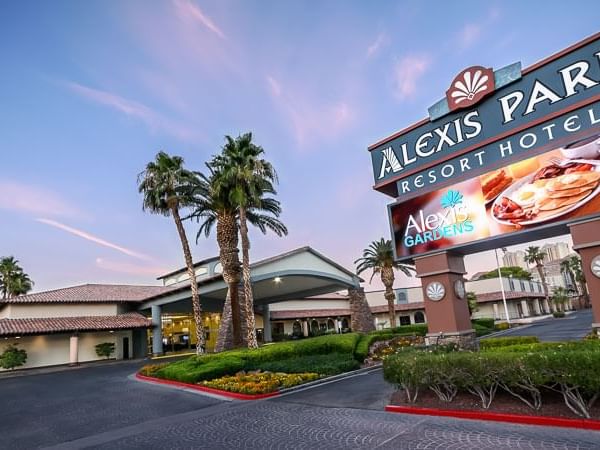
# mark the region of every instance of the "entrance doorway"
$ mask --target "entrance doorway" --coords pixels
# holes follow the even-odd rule
[[[123,337],[123,359],[128,359],[130,358],[129,347],[129,337]]]

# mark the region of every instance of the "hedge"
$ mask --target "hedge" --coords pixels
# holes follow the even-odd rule
[[[195,356],[160,367],[153,371],[153,376],[161,378],[191,383],[217,378],[226,375],[231,375],[243,370],[262,369],[262,365],[276,361],[288,361],[299,357],[315,355],[346,354],[351,358],[361,336],[356,333],[323,336],[295,341],[284,342],[266,346],[254,350],[240,349],[214,354]],[[312,370],[309,366],[301,371]]]
[[[480,342],[480,347],[482,350],[500,347],[504,347],[509,346],[520,344],[526,344],[539,343],[539,339],[535,336],[518,336],[514,337],[503,337],[482,339]]]
[[[360,364],[351,354],[341,353],[333,353],[321,355],[309,355],[293,358],[259,363],[252,367],[249,367],[245,370],[255,370],[259,369],[263,371],[291,373],[296,373],[311,372],[326,376],[333,375],[354,370],[360,368]]]
[[[542,348],[536,351],[502,351],[511,347],[500,347],[482,352],[467,352],[435,353],[414,351],[398,353],[384,360],[384,376],[387,381],[394,383],[404,391],[409,402],[415,402],[421,389],[431,389],[442,401],[451,402],[458,392],[468,392],[478,397],[483,409],[489,408],[494,399],[497,389],[502,389],[525,403],[533,409],[540,409],[543,394],[547,389],[561,393],[568,408],[581,417],[590,418],[590,411],[600,394],[600,344],[595,341],[547,348]]]

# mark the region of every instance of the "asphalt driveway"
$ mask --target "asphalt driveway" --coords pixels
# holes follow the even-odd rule
[[[383,380],[381,369],[271,399],[250,402],[220,401],[197,394],[168,387],[139,382],[129,377],[140,363],[106,365],[49,374],[0,379],[0,448],[21,449],[44,448],[150,449],[179,448],[226,449],[294,449],[298,448],[357,449],[390,448],[487,449],[598,449],[600,441],[600,432],[505,424],[389,413],[382,411],[393,388]]]
[[[542,341],[554,342],[563,341],[579,340],[592,331],[592,313],[591,309],[575,311],[563,318],[550,318],[538,321],[531,324],[517,327],[499,334],[494,334],[493,337],[508,336],[536,336]]]

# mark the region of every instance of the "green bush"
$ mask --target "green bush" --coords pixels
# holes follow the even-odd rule
[[[115,348],[115,344],[112,342],[106,342],[95,345],[95,349],[96,353],[99,357],[105,357],[107,360],[113,352],[114,354]]]
[[[412,325],[405,325],[399,326],[389,330],[395,334],[412,334],[424,336],[428,333],[428,328],[427,324],[416,324]],[[381,330],[382,332],[389,331],[387,330]]]
[[[535,336],[519,336],[517,337],[507,337],[489,338],[481,340],[480,344],[480,348],[483,350],[516,345],[521,344],[526,344],[539,343],[539,339]]]
[[[497,324],[494,326],[494,330],[501,331],[509,329],[509,324],[506,322],[502,322]]]
[[[17,367],[21,366],[25,364],[27,360],[27,353],[24,349],[20,349],[14,344],[9,344],[2,354],[0,354],[0,367],[7,369],[13,369]]]
[[[481,327],[488,328],[493,330],[494,329],[495,321],[493,318],[479,318],[477,319],[472,319],[471,323],[472,322],[473,326],[477,325]]]
[[[495,331],[494,328],[490,328],[480,325],[476,323],[473,323],[472,325],[477,337],[483,336],[491,333]]]
[[[322,375],[333,375],[357,369],[360,367],[359,362],[353,358],[352,354],[338,353],[333,353],[324,355],[307,355],[295,358],[257,363],[253,367],[249,367],[245,370],[258,370],[274,372],[295,373],[302,373],[308,371]]]
[[[492,348],[483,352],[467,352],[435,353],[418,351],[413,349],[390,356],[384,360],[384,378],[404,390],[409,402],[415,402],[420,389],[431,389],[443,401],[451,401],[458,391],[468,392],[480,398],[482,408],[487,409],[492,403],[499,387],[536,410],[541,407],[543,391],[553,390],[562,394],[566,406],[573,412],[581,417],[590,418],[590,411],[600,393],[600,345],[597,341],[579,341],[581,342],[544,344],[536,343]],[[519,347],[522,351],[513,351]]]
[[[563,311],[554,311],[553,313],[553,317],[558,318],[564,318],[565,316],[565,312]]]
[[[251,370],[255,368],[261,368],[266,363],[290,360],[306,356],[340,354],[347,354],[351,359],[361,335],[355,333],[330,335],[293,341],[287,341],[258,348],[253,350],[245,349],[238,349],[220,353],[195,356],[169,364],[154,371],[155,377],[191,383],[217,378],[226,375],[232,375],[242,370]],[[304,367],[301,371],[314,370],[310,367]]]

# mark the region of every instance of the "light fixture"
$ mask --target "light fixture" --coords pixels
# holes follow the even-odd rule
[[[277,283],[281,283],[282,280],[281,277],[277,276],[274,278],[274,282]]]

